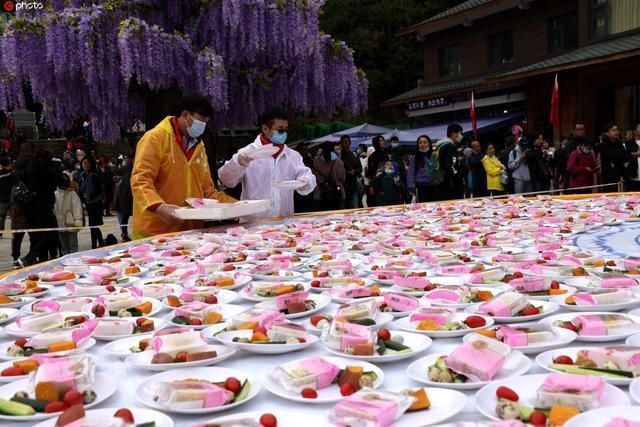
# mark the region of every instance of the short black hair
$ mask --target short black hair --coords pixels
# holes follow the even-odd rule
[[[592,147],[594,146],[594,142],[590,139],[586,138],[584,140],[579,143],[582,145],[588,147]]]
[[[616,123],[612,122],[608,123],[606,123],[603,129],[603,133],[605,133],[609,131],[609,130],[615,126],[617,127],[618,125]]]
[[[398,137],[394,135],[394,137],[393,135],[390,139],[390,141],[399,141],[399,137]]]
[[[177,117],[181,115],[184,110],[194,113],[198,113],[202,116],[209,118],[213,116],[213,108],[209,98],[196,93],[190,93],[182,96],[178,102],[175,109],[174,114]]]
[[[453,124],[449,124],[447,128],[447,136],[448,138],[454,133],[462,132],[463,128],[458,124],[456,123],[451,123]]]
[[[341,145],[344,140],[348,140],[351,144],[351,139],[349,135],[342,135],[340,138],[339,142]]]
[[[374,148],[375,149],[377,150],[382,147],[381,146],[380,140],[382,140],[385,138],[381,135],[377,135],[379,136],[374,136],[372,139],[372,144]]]
[[[258,121],[258,126],[267,125],[265,126],[271,127],[276,119],[284,120],[288,120],[288,114],[284,110],[277,108],[268,108],[259,116]]]

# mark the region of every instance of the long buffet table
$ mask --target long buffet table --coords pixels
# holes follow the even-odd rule
[[[324,425],[327,413],[333,405],[323,405],[298,403],[278,398],[263,388],[259,395],[251,401],[234,409],[217,414],[199,415],[185,415],[169,414],[177,426],[187,426],[231,413],[258,411],[272,413],[277,416],[280,411],[299,413],[301,420],[313,419],[313,426]],[[99,341],[90,351],[97,361],[98,372],[104,373],[118,381],[118,390],[114,395],[97,407],[145,407],[136,399],[136,388],[141,381],[156,373],[149,371],[135,369],[126,365],[123,360],[106,355],[102,350],[107,342]],[[268,371],[285,362],[316,355],[331,356],[325,350],[321,341],[305,350],[279,355],[262,355],[239,351],[230,358],[214,366],[237,369],[255,374],[260,382],[264,380]],[[398,391],[403,389],[420,387],[421,384],[410,379],[406,374],[406,368],[412,361],[434,352],[448,352],[461,343],[461,337],[452,339],[434,339],[433,345],[424,352],[415,355],[411,358],[396,362],[377,364],[385,373],[383,388]],[[471,421],[478,421],[486,419],[475,409],[475,390],[463,392],[467,397],[466,407],[446,422]],[[5,277],[6,281],[24,277],[29,274],[49,269],[59,261],[56,261],[31,267]],[[109,252],[134,245],[141,242],[131,242],[108,248],[80,253],[72,256],[88,255],[106,256]],[[320,220],[322,215],[296,217],[283,221],[287,223],[295,223],[299,221]],[[543,369],[537,366],[532,355],[532,364],[528,374],[545,373]],[[255,304],[238,297],[233,304],[248,308]],[[57,287],[49,297],[64,294],[64,287]],[[0,341],[3,343],[14,339],[1,332]],[[322,312],[334,312],[338,304],[333,303]],[[163,317],[170,313],[166,308],[154,317]],[[375,209],[367,210],[365,215],[379,215]],[[524,206],[525,201],[512,201],[513,206]],[[275,227],[283,222],[265,222]],[[14,423],[0,422],[1,425],[14,425]],[[577,342],[572,345],[593,345]],[[628,396],[628,387],[621,387]],[[622,344],[623,340],[617,342],[607,344]],[[15,423],[15,425],[28,425],[28,423]],[[432,393],[437,396],[438,390],[434,389]],[[518,234],[519,230],[513,230],[514,236]],[[412,211],[407,211],[410,218]],[[223,232],[224,228],[215,231]],[[586,229],[580,232],[590,232]],[[599,342],[595,345],[605,345]]]

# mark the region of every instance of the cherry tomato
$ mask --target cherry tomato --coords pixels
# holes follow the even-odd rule
[[[225,384],[225,388],[230,391],[232,392],[236,395],[240,392],[241,388],[241,383],[237,378],[233,377],[230,377],[226,379]]]
[[[355,392],[355,388],[354,387],[351,383],[347,382],[344,382],[340,387],[340,392],[342,396],[348,396],[354,393]]]
[[[190,320],[190,324],[194,326],[197,326],[202,325],[202,320],[201,320],[197,318],[194,318]]]
[[[146,318],[140,318],[136,319],[136,325],[139,327],[146,322]]]
[[[314,326],[316,326],[318,322],[319,322],[322,320],[327,320],[326,317],[325,317],[321,315],[312,315],[310,318],[310,323]]]
[[[391,335],[389,330],[385,328],[380,328],[382,329],[378,330],[378,338],[386,341],[391,339]]]
[[[16,346],[23,347],[27,344],[27,340],[23,338],[19,338],[14,341],[14,343]]]
[[[60,401],[54,401],[47,404],[44,410],[44,413],[52,413],[61,412],[67,409],[68,405],[64,402]]]
[[[68,390],[64,395],[64,401],[69,407],[80,404],[81,406],[84,402],[84,399],[82,394],[77,391],[73,390]]]
[[[517,271],[513,273],[513,277],[516,278],[521,278],[523,277],[523,273],[519,271]]]
[[[468,316],[464,321],[465,324],[470,328],[477,328],[482,327],[486,325],[486,321],[483,317],[479,316]]]
[[[554,363],[558,364],[573,365],[573,360],[569,357],[565,355],[562,355],[555,357],[553,360]]]
[[[311,287],[318,288],[316,287],[320,287],[321,283],[319,280],[313,280],[311,283]]]
[[[259,422],[260,423],[262,427],[277,427],[277,420],[275,416],[269,413],[265,413],[267,414],[264,414],[260,417]]]
[[[301,392],[301,396],[304,398],[310,399],[314,399],[318,397],[317,391],[311,388],[304,388]]]
[[[546,426],[547,418],[545,414],[543,412],[539,411],[534,411],[531,415],[529,420],[531,424],[537,427],[538,426]]]
[[[206,297],[204,302],[208,304],[217,304],[218,302],[218,300],[216,296],[214,295],[210,295]]]
[[[540,313],[540,311],[538,308],[531,306],[527,307],[525,307],[522,311],[522,316],[531,316],[536,315]]]
[[[550,287],[552,289],[559,289],[560,287],[560,286],[559,282],[554,280],[554,281],[551,282]]]
[[[119,409],[115,412],[114,417],[123,419],[126,423],[130,424],[134,424],[134,419],[133,415],[130,410],[125,408],[120,408],[122,409]]]

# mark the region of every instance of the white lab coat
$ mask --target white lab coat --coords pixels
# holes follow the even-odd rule
[[[221,183],[227,187],[234,187],[242,181],[242,191],[241,200],[270,200],[271,210],[252,217],[282,217],[294,214],[294,199],[293,190],[276,188],[272,185],[281,181],[305,179],[308,185],[296,190],[299,194],[306,195],[312,192],[316,186],[316,178],[310,169],[304,165],[301,155],[296,151],[286,146],[280,155],[275,159],[271,157],[253,160],[247,167],[241,166],[238,161],[238,154],[246,153],[263,147],[259,135],[252,143],[241,149],[219,169],[218,174]]]

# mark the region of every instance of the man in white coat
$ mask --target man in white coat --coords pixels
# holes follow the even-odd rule
[[[312,192],[316,186],[316,180],[314,175],[308,167],[304,165],[301,155],[296,151],[286,146],[288,119],[286,113],[278,110],[269,110],[262,114],[259,121],[261,132],[252,143],[241,149],[219,169],[218,174],[221,183],[227,187],[234,187],[242,181],[242,191],[241,200],[256,200],[265,199],[270,201],[271,210],[258,215],[260,217],[282,217],[292,215],[294,211],[294,190],[303,196]],[[276,184],[295,180],[299,181],[297,189],[281,188]],[[265,147],[272,144],[277,150],[274,154],[267,153],[267,157],[258,155]]]

